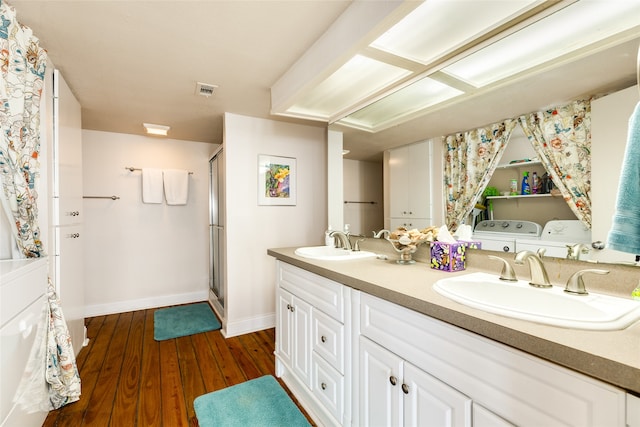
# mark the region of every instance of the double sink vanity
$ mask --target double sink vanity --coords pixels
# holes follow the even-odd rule
[[[341,249],[270,248],[267,253],[277,259],[276,372],[319,425],[462,425],[466,426],[527,425],[623,426],[640,427],[640,302],[629,299],[638,277],[635,267],[607,266],[608,275],[583,274],[589,295],[570,295],[562,292],[571,275],[584,268],[585,264],[563,259],[543,259],[554,288],[540,289],[529,286],[529,266],[514,264],[512,254],[492,253],[511,264],[519,281],[502,284],[499,278],[502,265],[484,251],[468,251],[466,271],[452,273],[430,269],[428,245],[417,250],[414,265],[396,264],[397,255],[378,239],[368,239],[361,244],[361,253],[340,254]]]

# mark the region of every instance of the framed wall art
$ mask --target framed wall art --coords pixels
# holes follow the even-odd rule
[[[258,155],[258,205],[296,205],[296,183],[297,175],[295,158],[266,155]]]

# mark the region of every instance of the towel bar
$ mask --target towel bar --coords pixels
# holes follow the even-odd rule
[[[83,196],[83,199],[106,199],[117,200],[121,198],[118,196],[113,195],[111,196]]]
[[[130,171],[131,172],[136,171],[140,171],[143,169],[141,168],[130,167],[126,167],[124,168]],[[188,173],[191,175],[194,173],[190,171]]]

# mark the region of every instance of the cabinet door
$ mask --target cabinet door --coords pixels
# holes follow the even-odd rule
[[[292,338],[293,334],[292,327],[291,308],[293,305],[293,296],[289,293],[281,289],[278,289],[277,296],[276,343],[275,341],[276,350],[276,354],[283,363],[289,366],[292,366]]]
[[[402,426],[402,413],[400,407],[402,401],[401,380],[403,376],[402,367],[402,360],[397,356],[384,348],[361,336],[360,341],[360,374],[359,395],[360,421],[362,425],[373,426]]]
[[[292,357],[292,368],[296,375],[311,389],[311,353],[312,349],[311,338],[311,306],[307,303],[295,297],[294,296],[291,312],[293,326]]]
[[[409,191],[408,198],[409,209],[413,218],[432,218],[431,209],[431,155],[430,150],[431,142],[427,141],[421,143],[410,145],[408,155],[409,170],[410,172],[408,184]]]
[[[83,242],[84,234],[82,225],[75,225],[71,226],[56,227],[55,279],[56,291],[62,307],[72,341],[73,348],[76,355],[82,349],[84,338],[84,284],[82,259],[83,255]]]
[[[409,162],[409,149],[406,145],[405,147],[396,148],[389,151],[389,162],[390,206],[390,216],[396,218],[401,218],[409,215],[409,195],[410,191],[409,186],[410,167]]]
[[[402,389],[404,393],[404,425],[409,426],[432,426],[465,427],[471,426],[471,399],[423,371],[410,364],[405,362],[404,369],[404,379],[402,385]]]
[[[414,229],[423,229],[433,225],[431,219],[415,218],[390,218],[390,227],[392,231],[400,227],[403,227],[409,230]]]
[[[474,402],[472,411],[473,427],[513,427],[513,424],[510,423],[482,406]]]

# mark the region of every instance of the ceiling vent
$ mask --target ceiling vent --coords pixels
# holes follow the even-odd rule
[[[217,85],[207,84],[208,83],[197,82],[196,87],[196,95],[205,96],[205,97],[209,97],[213,95],[215,90],[218,86]]]

